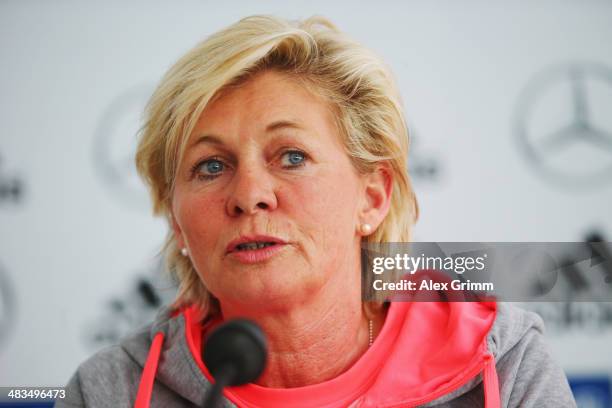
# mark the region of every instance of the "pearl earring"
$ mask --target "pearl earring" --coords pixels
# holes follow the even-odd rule
[[[189,253],[188,254],[188,249],[185,247],[183,247],[180,251],[183,256],[187,257]]]
[[[367,223],[364,223],[360,225],[360,230],[363,235],[369,235],[372,231],[372,227],[371,225]]]

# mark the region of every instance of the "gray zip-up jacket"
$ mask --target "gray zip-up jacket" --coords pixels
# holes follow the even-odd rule
[[[102,350],[81,364],[67,386],[65,399],[57,402],[55,407],[130,407],[134,405],[144,367],[155,335],[162,332],[165,338],[154,381],[150,403],[150,407],[201,407],[211,384],[194,359],[186,338],[185,318],[182,314],[173,317],[168,309],[162,309],[153,323],[128,337],[118,345]],[[552,360],[543,340],[543,323],[537,315],[507,304],[498,303],[496,318],[486,337],[486,346],[494,358],[499,388],[499,402],[502,407],[576,407],[566,378],[559,366]],[[424,405],[428,407],[485,407],[483,374],[475,376],[460,387]],[[351,406],[413,406],[401,403],[379,405],[356,400]],[[224,398],[223,407],[236,407],[230,400]]]

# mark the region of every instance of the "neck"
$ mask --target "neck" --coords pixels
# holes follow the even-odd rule
[[[286,326],[281,335],[270,335],[270,350],[267,369],[259,380],[259,384],[268,387],[299,387],[319,383],[334,378],[349,369],[368,348],[368,324],[359,308],[355,313],[343,313],[339,310],[332,310],[310,325],[298,325]]]
[[[251,313],[247,316],[243,313],[234,312],[231,307],[222,305],[223,314],[226,319],[237,316],[250,317],[260,325],[266,334],[268,341],[268,357],[266,369],[256,384],[276,388],[286,388],[299,387],[319,383],[333,378],[349,369],[369,347],[369,324],[362,306],[360,288],[356,287],[349,295],[345,290],[337,296],[322,296],[307,303],[283,311]]]

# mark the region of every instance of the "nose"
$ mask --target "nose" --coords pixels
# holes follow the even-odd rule
[[[238,168],[234,175],[233,186],[232,191],[227,201],[227,211],[230,216],[237,216],[241,214],[254,214],[260,211],[268,211],[276,209],[277,205],[277,199],[273,181],[265,170],[258,170],[254,168]]]

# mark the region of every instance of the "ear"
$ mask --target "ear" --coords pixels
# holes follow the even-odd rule
[[[364,186],[365,198],[359,211],[359,220],[360,224],[368,223],[372,227],[372,231],[376,230],[383,221],[387,214],[390,207],[393,188],[393,174],[389,164],[383,162],[372,172],[364,176]]]

